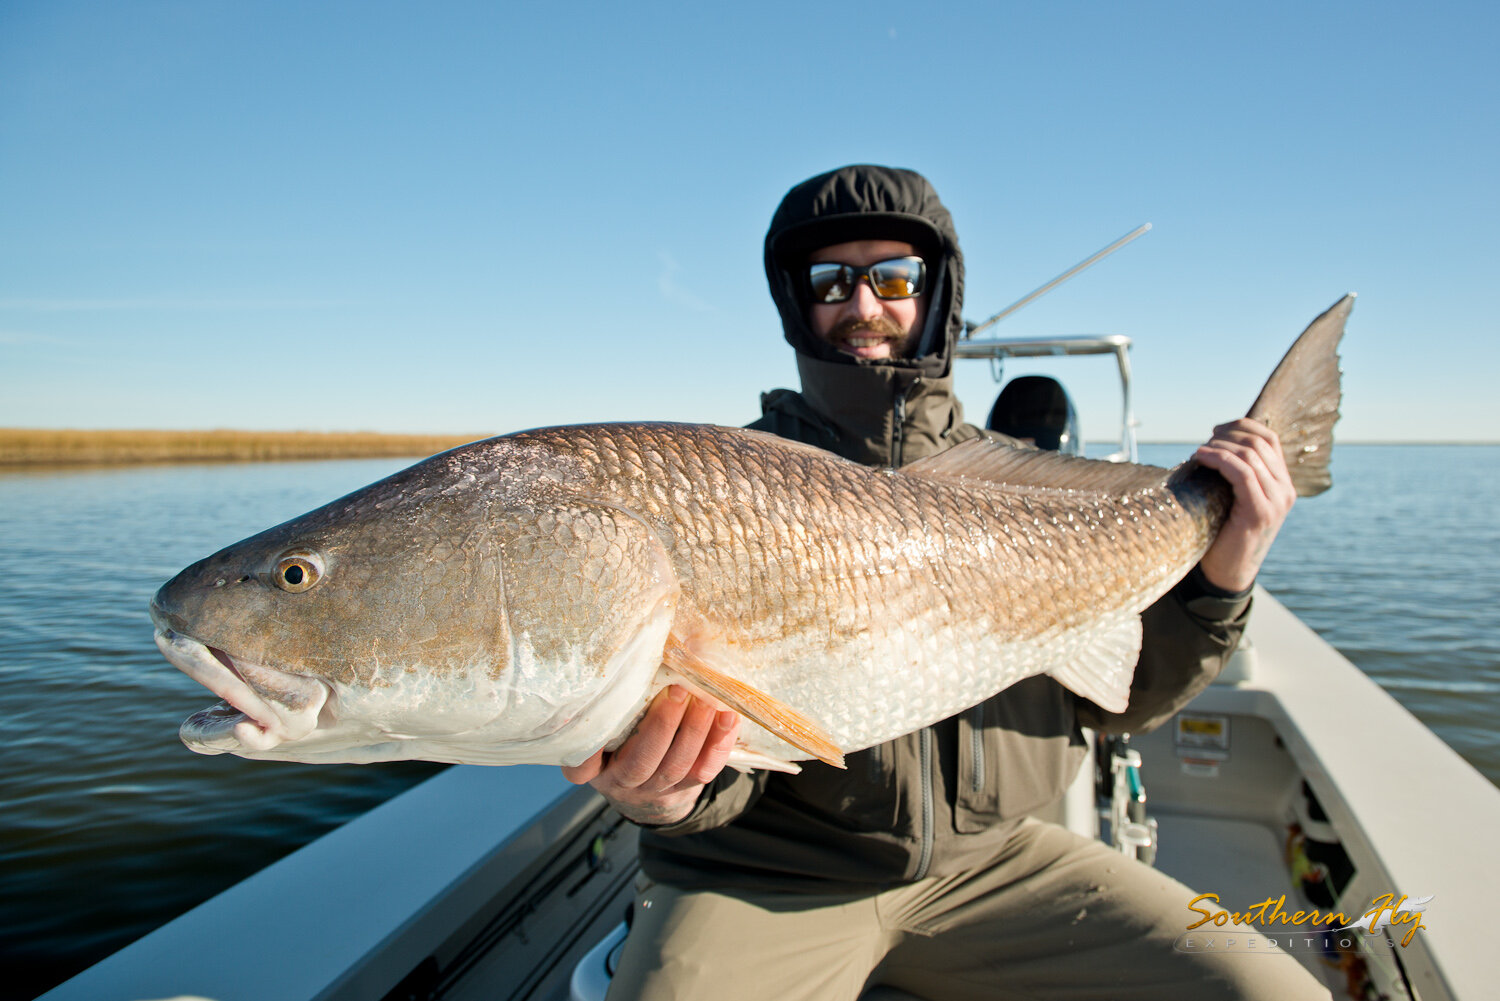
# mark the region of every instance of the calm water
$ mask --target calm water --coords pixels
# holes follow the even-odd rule
[[[176,728],[186,715],[217,700],[158,654],[145,608],[155,588],[187,564],[221,547],[398,469],[409,459],[314,463],[288,463],[0,474],[0,719],[0,970],[0,997],[27,998],[438,769],[428,764],[318,767],[195,755],[176,741]]]
[[[214,698],[159,657],[145,609],[154,589],[200,556],[406,465],[402,459],[0,474],[0,810],[0,970],[0,998],[29,997],[304,843],[438,770],[433,765],[305,766],[193,755],[175,739],[179,721]],[[1336,454],[1334,492],[1297,506],[1261,579],[1299,614],[1496,783],[1500,779],[1500,533],[1500,447],[1342,446]],[[1143,460],[1169,464],[1187,452],[1182,446],[1143,448]]]

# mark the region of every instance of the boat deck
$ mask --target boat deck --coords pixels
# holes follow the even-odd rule
[[[1209,887],[1220,897],[1218,906],[1231,911],[1241,910],[1266,898],[1269,888],[1287,887],[1287,867],[1284,859],[1283,840],[1269,825],[1248,821],[1196,816],[1157,811],[1153,815],[1158,821],[1161,846],[1155,867],[1192,888]]]
[[[1195,890],[1218,894],[1219,903],[1204,902],[1201,906],[1211,911],[1226,910],[1236,913],[1285,891],[1290,912],[1310,905],[1299,903],[1288,877],[1284,833],[1269,824],[1252,821],[1196,816],[1157,810],[1153,815],[1159,823],[1160,848],[1155,867]],[[1318,951],[1303,949],[1292,954],[1331,990],[1342,987],[1344,975]],[[1185,924],[1194,917],[1188,913]]]

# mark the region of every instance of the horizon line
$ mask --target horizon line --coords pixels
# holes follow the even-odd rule
[[[0,433],[23,433],[54,434],[58,433],[89,434],[145,433],[160,434],[194,434],[337,435],[368,435],[426,437],[458,437],[477,434],[482,438],[513,432],[445,431],[399,431],[364,428],[319,429],[299,428],[241,428],[221,426],[184,428],[137,426],[101,427],[0,425]],[[1500,445],[1500,438],[1472,439],[1448,438],[1360,438],[1335,441],[1336,446],[1399,445],[1462,445],[1491,446]],[[1202,445],[1202,438],[1154,438],[1138,440],[1137,445]],[[1101,447],[1120,444],[1116,438],[1084,439],[1085,446],[1096,445]],[[606,421],[585,421],[578,424],[615,423]],[[657,423],[651,422],[622,421],[617,423]],[[662,423],[704,423],[667,421]]]

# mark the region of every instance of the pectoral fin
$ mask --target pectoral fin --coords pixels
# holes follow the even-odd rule
[[[843,752],[822,728],[808,717],[722,670],[740,659],[731,648],[700,631],[684,636],[674,627],[665,648],[663,661],[667,668],[681,676],[690,685],[695,686],[793,746],[830,765],[844,768]]]

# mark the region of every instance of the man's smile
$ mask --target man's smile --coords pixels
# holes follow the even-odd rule
[[[827,339],[834,347],[843,352],[860,358],[881,359],[893,357],[904,341],[906,335],[897,324],[885,317],[877,317],[872,319],[852,318],[837,324],[829,333]]]

